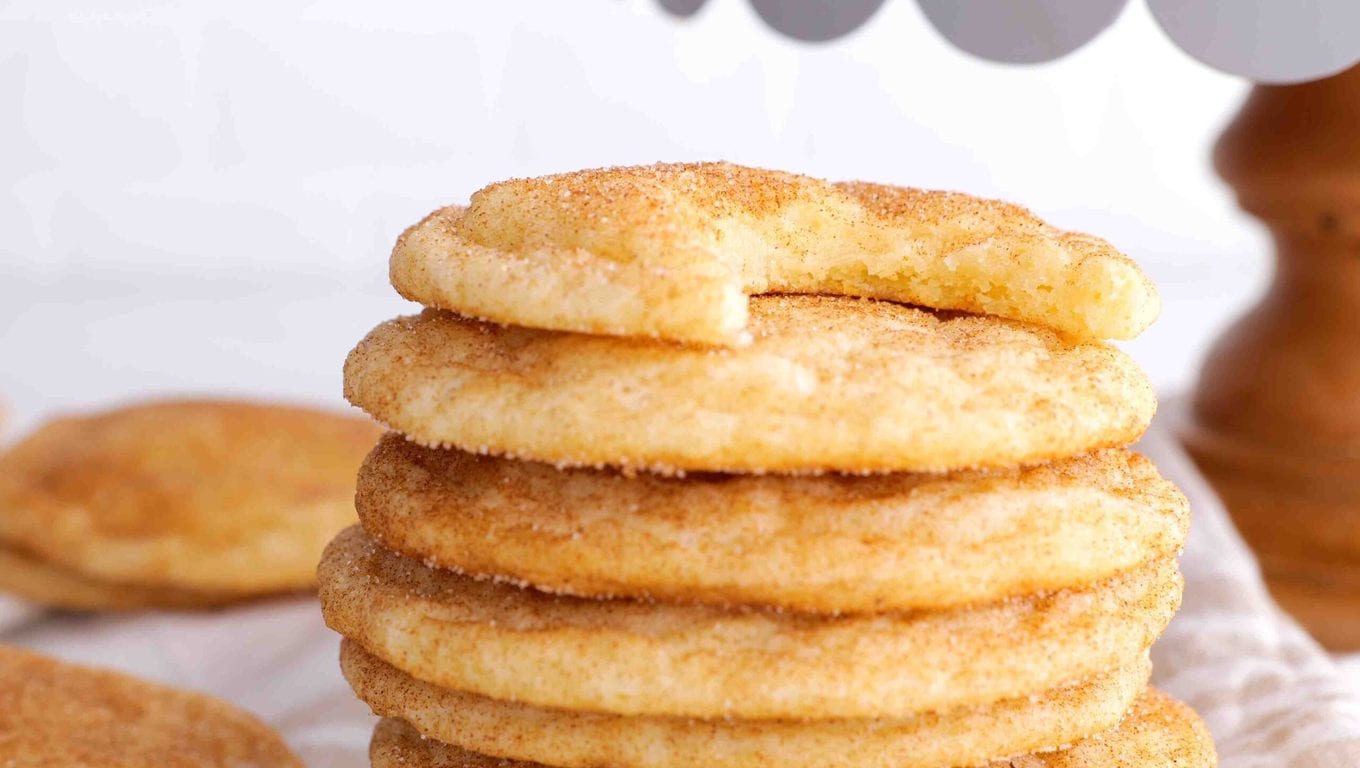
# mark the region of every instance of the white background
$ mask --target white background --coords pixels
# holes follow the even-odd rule
[[[714,0],[693,20],[676,20],[645,0],[475,2],[167,3],[114,0],[59,3],[12,1],[0,7],[0,398],[12,405],[11,435],[49,411],[163,392],[234,392],[339,402],[339,366],[346,350],[379,319],[407,310],[385,286],[385,257],[398,231],[427,211],[499,178],[606,164],[720,158],[829,176],[956,189],[1023,202],[1060,225],[1101,234],[1140,260],[1162,287],[1167,309],[1157,327],[1129,346],[1165,389],[1189,384],[1206,343],[1258,292],[1269,264],[1264,233],[1238,212],[1209,167],[1210,142],[1243,95],[1245,84],[1192,61],[1167,41],[1138,0],[1095,42],[1056,64],[1007,68],[969,58],[940,39],[911,1],[893,0],[857,34],[827,45],[795,44],[766,29],[743,0]]]
[[[1160,323],[1129,347],[1165,391],[1189,386],[1207,343],[1259,292],[1268,272],[1268,244],[1261,229],[1238,212],[1207,160],[1212,141],[1245,92],[1246,84],[1193,62],[1166,40],[1140,0],[1092,44],[1056,64],[1006,68],[969,58],[941,41],[909,0],[893,0],[858,33],[832,44],[809,47],[767,31],[742,0],[712,0],[696,19],[676,21],[645,0],[264,3],[0,0],[0,401],[10,404],[9,438],[51,412],[164,393],[232,393],[338,403],[341,358],[366,329],[409,308],[386,288],[384,260],[403,226],[495,179],[582,167],[663,160],[725,159],[823,175],[961,190],[1023,202],[1059,225],[1099,233],[1137,258],[1161,286],[1166,307]],[[231,636],[171,614],[152,625],[132,619],[99,620],[104,637],[121,649],[116,659],[88,638],[82,618],[30,628],[22,641],[80,660],[121,666],[225,695],[274,720],[315,764],[360,766],[368,718],[334,673],[333,639],[305,600],[296,619],[280,623],[269,604],[238,615]],[[198,673],[195,665],[227,645],[246,660]],[[301,698],[306,721],[288,720],[282,708]],[[326,752],[335,741],[349,745],[343,755]]]

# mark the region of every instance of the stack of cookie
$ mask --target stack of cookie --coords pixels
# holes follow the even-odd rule
[[[602,170],[497,184],[476,193],[469,207],[439,210],[404,234],[392,257],[396,288],[429,309],[379,326],[347,360],[347,397],[392,428],[361,469],[356,503],[362,524],[334,540],[320,565],[323,612],[342,636],[342,669],[358,695],[383,717],[370,751],[375,765],[505,765],[632,768],[715,766],[1213,766],[1215,753],[1202,725],[1187,708],[1147,688],[1149,647],[1178,607],[1182,582],[1175,564],[1189,521],[1185,498],[1127,446],[1143,432],[1156,405],[1146,378],[1129,358],[1100,339],[1136,335],[1157,313],[1156,293],[1134,264],[1099,239],[1058,231],[1014,206],[957,195],[862,184],[836,184],[717,163]]]

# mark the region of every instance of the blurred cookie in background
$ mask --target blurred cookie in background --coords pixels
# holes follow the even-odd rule
[[[150,402],[99,413],[59,418],[46,423],[0,456],[0,589],[35,602],[68,609],[113,610],[147,607],[207,607],[261,596],[312,589],[315,584],[315,565],[327,540],[354,521],[353,480],[363,459],[382,431],[368,419],[316,409],[227,400],[181,400]]]
[[[201,694],[158,685],[120,673],[68,664],[12,647],[0,646],[0,764],[22,766],[169,766],[281,768],[301,768],[301,764],[277,733],[253,716],[224,701]]]
[[[101,581],[29,555],[19,550],[0,546],[0,591],[17,598],[30,615],[38,610],[32,604],[57,607],[70,610],[132,610],[144,608],[207,608],[238,601],[242,597],[229,593],[196,592],[165,587],[150,587]]]

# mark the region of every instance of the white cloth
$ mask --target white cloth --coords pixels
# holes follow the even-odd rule
[[[1154,683],[1197,708],[1215,735],[1224,768],[1355,768],[1360,765],[1360,692],[1347,683],[1341,669],[1292,621],[1280,613],[1266,595],[1254,561],[1216,499],[1173,438],[1180,408],[1177,402],[1169,402],[1140,446],[1191,499],[1195,519],[1183,562],[1187,582],[1184,607],[1154,651]],[[366,767],[366,745],[374,719],[349,691],[339,673],[336,659],[338,639],[323,626],[314,599],[298,597],[211,614],[158,613],[117,617],[27,616],[0,603],[0,620],[16,621],[0,634],[0,641],[20,644],[70,660],[124,669],[156,680],[213,693],[250,709],[279,729],[308,766]]]
[[[1266,592],[1256,562],[1217,498],[1174,437],[1185,416],[1182,402],[1174,399],[1164,404],[1155,424],[1138,448],[1155,461],[1162,473],[1184,491],[1191,501],[1192,528],[1182,562],[1187,584],[1182,609],[1154,650],[1154,683],[1194,706],[1214,733],[1224,768],[1355,768],[1360,765],[1360,691],[1293,620],[1280,612]]]

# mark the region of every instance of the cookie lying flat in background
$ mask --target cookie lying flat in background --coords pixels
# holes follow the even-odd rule
[[[235,594],[180,590],[168,587],[149,587],[101,581],[41,559],[37,559],[19,550],[0,546],[0,592],[17,596],[31,604],[56,607],[68,610],[103,611],[119,611],[149,608],[174,609],[204,609],[239,602],[242,598]]]
[[[367,419],[313,409],[230,401],[190,400],[156,402],[49,422],[0,457],[0,587],[35,602],[73,609],[207,606],[315,587],[315,562],[329,538],[355,520],[352,478],[382,431]]]
[[[253,716],[224,701],[212,697],[155,684],[120,673],[68,664],[10,647],[0,646],[0,765],[118,768],[141,768],[154,765],[169,768],[301,768],[301,764],[275,732]]]
[[[400,294],[419,303],[498,323],[597,334],[653,337],[726,346],[749,342],[747,296],[766,293],[811,293],[879,298],[926,307],[990,315],[1042,325],[1081,339],[1132,338],[1153,321],[1161,308],[1156,289],[1133,261],[1100,238],[1053,228],[1019,205],[960,194],[858,182],[834,183],[799,175],[722,163],[692,163],[597,169],[493,184],[472,195],[470,206],[437,210],[401,235],[391,257],[391,279]]]

